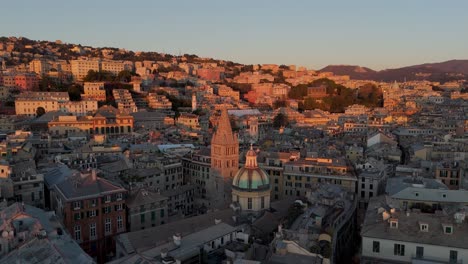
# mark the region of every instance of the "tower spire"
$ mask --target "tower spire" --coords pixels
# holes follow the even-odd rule
[[[227,109],[223,108],[221,112],[221,115],[218,121],[218,126],[217,124],[216,130],[213,135],[212,142],[217,143],[223,143],[230,142],[234,140],[234,136],[230,122],[229,117],[227,110]]]

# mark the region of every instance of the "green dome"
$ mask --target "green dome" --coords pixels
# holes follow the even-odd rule
[[[262,169],[258,167],[256,168],[251,168],[243,167],[238,171],[233,180],[233,187],[237,189],[245,190],[250,191],[270,189],[269,181],[269,178],[266,172]]]

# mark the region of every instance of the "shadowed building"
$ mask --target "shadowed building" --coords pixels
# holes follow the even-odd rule
[[[230,203],[231,187],[232,180],[238,169],[239,159],[239,142],[236,134],[232,130],[227,110],[223,109],[211,141],[211,171],[214,177],[216,177],[216,190],[219,195],[222,195],[222,199],[218,199],[218,203],[216,207],[222,207]]]

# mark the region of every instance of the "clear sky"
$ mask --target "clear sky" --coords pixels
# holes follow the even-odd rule
[[[259,63],[296,64],[318,69],[329,64],[348,64],[366,66],[376,69],[383,69],[423,63],[468,58],[468,0],[345,0],[341,1],[327,0],[318,1],[308,0],[234,0],[153,0],[77,0],[73,1],[55,0],[11,0],[2,2],[0,17],[0,36],[21,36],[38,40],[61,40],[65,42],[96,46],[109,46],[137,50],[164,52],[173,54],[186,53],[250,64]]]

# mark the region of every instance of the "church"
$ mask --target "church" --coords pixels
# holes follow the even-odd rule
[[[232,130],[227,110],[223,109],[211,141],[211,171],[216,179],[216,189],[218,193],[218,203],[216,207],[222,207],[226,208],[231,203],[236,207],[240,207],[242,212],[258,212],[270,208],[270,184],[268,174],[258,166],[257,159],[257,154],[252,145],[246,156],[246,163],[243,167],[239,169],[239,141],[236,134]]]
[[[252,146],[246,155],[246,161],[245,166],[239,169],[232,182],[232,201],[241,208],[242,212],[258,212],[270,208],[270,183],[268,174],[258,166],[257,159],[257,155]]]

